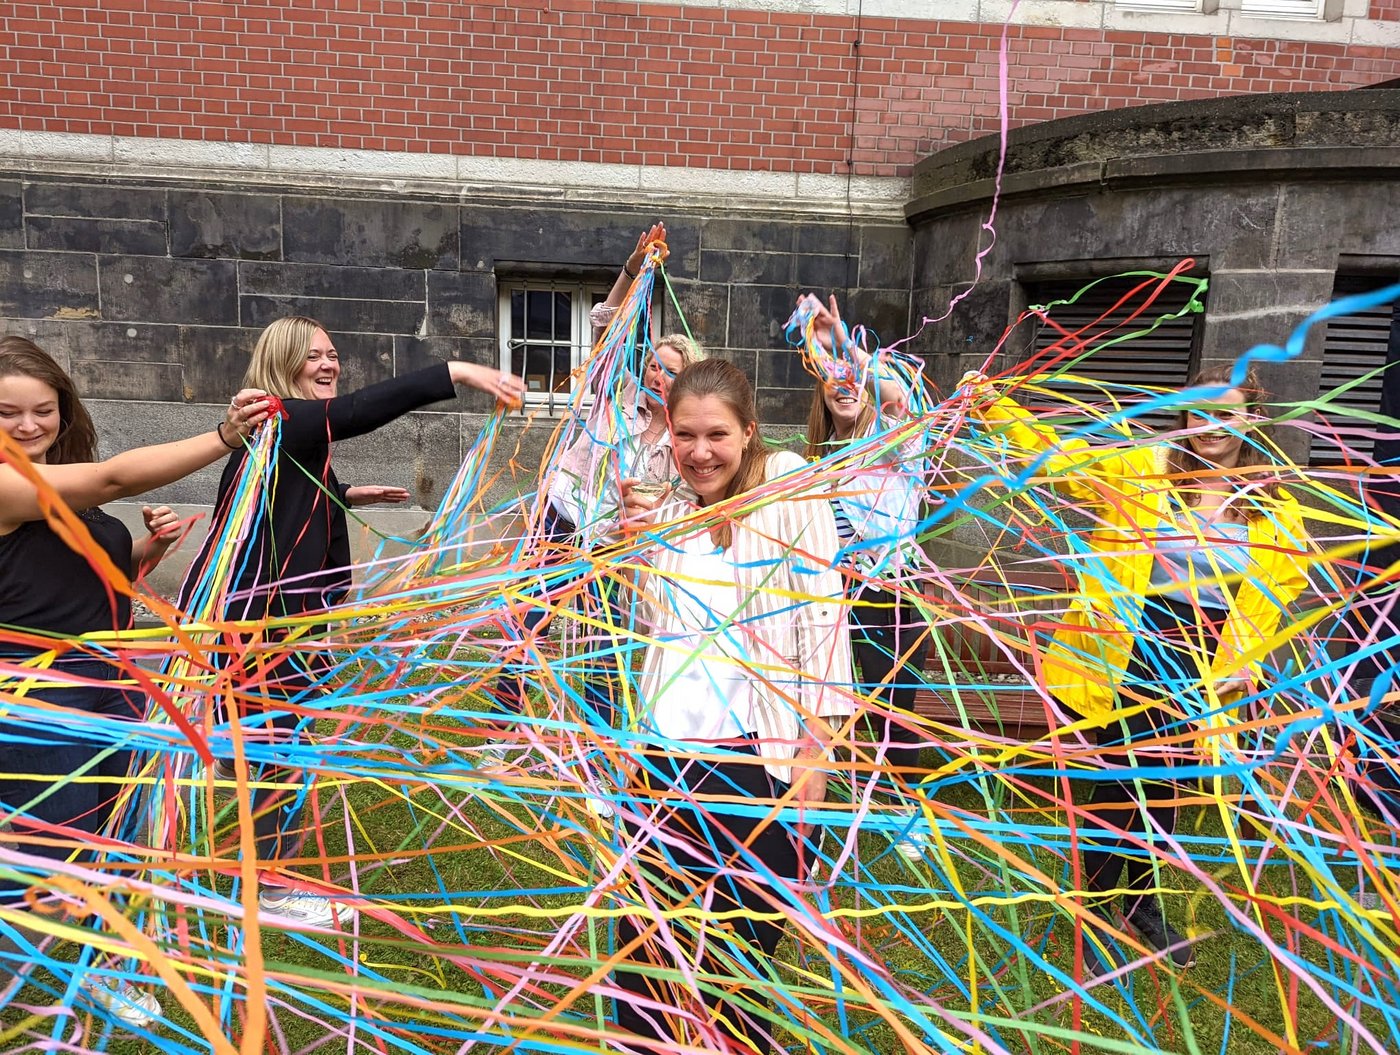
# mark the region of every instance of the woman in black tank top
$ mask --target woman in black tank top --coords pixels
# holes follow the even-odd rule
[[[119,722],[142,718],[142,697],[102,657],[102,646],[73,640],[84,634],[128,630],[131,617],[129,585],[135,574],[154,565],[167,548],[174,515],[147,509],[148,537],[136,543],[122,523],[99,508],[104,502],[130,497],[179,479],[224,457],[268,415],[263,393],[246,389],[235,396],[217,428],[186,440],[135,449],[98,463],[95,459],[96,434],[72,381],[51,357],[25,338],[0,338],[0,664],[0,731],[0,844],[21,854],[58,861],[90,855],[94,836],[102,834],[125,779],[129,760]],[[123,1025],[145,1026],[160,1010],[154,997],[125,984],[118,988],[92,987],[91,998]],[[47,895],[45,870],[21,868],[24,880],[0,879],[0,903]],[[106,576],[89,557],[70,546],[54,525],[79,539],[88,534],[118,575]],[[49,650],[60,654],[35,685],[28,667]],[[0,921],[0,945],[13,945],[16,933]],[[68,780],[79,773],[102,778],[97,782]],[[54,495],[60,500],[51,517],[44,511]],[[9,961],[0,957],[0,975]]]

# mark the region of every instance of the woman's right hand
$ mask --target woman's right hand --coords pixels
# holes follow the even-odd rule
[[[227,409],[224,423],[230,431],[245,439],[252,435],[256,428],[270,416],[271,404],[266,393],[260,389],[245,388],[236,393],[232,398]]]
[[[453,360],[447,363],[453,384],[471,387],[492,396],[498,401],[513,409],[522,405],[525,389],[523,381],[515,375],[484,365]]]
[[[646,258],[647,250],[652,243],[659,241],[663,243],[662,260],[666,259],[670,251],[664,247],[667,232],[663,222],[658,221],[648,231],[642,232],[635,248],[625,264],[625,270],[631,275],[635,276],[639,271]]]
[[[670,490],[669,486],[658,487],[653,484],[645,484],[640,480],[633,477],[620,481],[620,498],[621,526],[624,531],[634,531],[643,529],[654,521],[656,511],[665,499]]]

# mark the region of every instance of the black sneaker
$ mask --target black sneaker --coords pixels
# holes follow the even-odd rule
[[[1146,946],[1157,951],[1167,951],[1172,964],[1180,969],[1186,969],[1196,964],[1192,947],[1186,938],[1168,924],[1163,915],[1159,900],[1154,896],[1147,895],[1139,898],[1136,904],[1126,916],[1126,921]]]

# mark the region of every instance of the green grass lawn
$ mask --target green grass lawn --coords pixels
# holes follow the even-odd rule
[[[1320,906],[1304,828],[1277,836],[1267,864],[1251,876],[1228,856],[1206,869],[1231,904],[1259,917],[1273,940],[1311,967],[1302,971],[1276,959],[1186,870],[1162,868],[1167,915],[1197,938],[1198,965],[1185,973],[1143,964],[1121,980],[1080,990],[1052,972],[1076,973],[1074,904],[1057,895],[1067,868],[1050,781],[1008,770],[938,790],[931,808],[939,834],[923,863],[911,864],[892,851],[888,835],[862,829],[838,877],[810,898],[831,928],[822,939],[787,940],[773,969],[787,993],[816,1023],[807,1034],[787,1029],[789,1051],[835,1051],[976,1050],[975,1037],[1023,1052],[1159,1051],[1245,1055],[1279,1052],[1397,1050],[1394,920],[1347,918]],[[273,993],[266,1051],[345,1051],[348,1018],[366,1051],[455,1052],[473,1027],[489,1038],[476,1051],[506,1050],[503,1027],[487,1017],[514,980],[524,974],[508,1026],[522,1046],[533,1036],[544,1050],[593,1050],[588,1030],[604,1028],[609,1008],[585,983],[609,947],[607,922],[582,911],[611,853],[601,848],[614,829],[593,820],[577,797],[560,798],[554,769],[538,760],[491,784],[472,770],[479,728],[444,711],[335,729],[358,742],[352,757],[323,777],[318,789],[329,879],[346,885],[351,875],[365,900],[412,929],[362,914],[359,941],[262,931],[262,952]],[[208,1051],[194,1020],[167,995],[159,1043],[89,1033],[84,1045],[119,1052]],[[43,970],[0,1017],[0,1051],[37,1051],[47,1028],[17,1006],[56,1003],[39,988],[53,977]],[[228,946],[237,933],[207,914],[188,918],[189,936],[167,938],[176,960],[242,962]],[[1187,849],[1201,854],[1226,836],[1224,813],[1205,797],[1184,809],[1178,827]],[[230,796],[222,796],[212,829],[215,846],[228,848],[234,822]],[[549,1049],[550,1026],[529,1024],[550,1014],[572,1025],[572,1040]],[[237,1037],[243,1020],[241,979],[227,990],[237,1006],[222,1019]],[[234,889],[233,877],[204,870],[197,875],[225,896]],[[1340,822],[1314,803],[1307,822],[1319,830]],[[210,1004],[215,976],[188,974]],[[850,834],[837,824],[823,843],[828,854]],[[1341,865],[1332,865],[1343,890],[1357,885]],[[77,945],[56,946],[59,959],[76,957]],[[1294,786],[1295,801],[1308,802],[1309,788]],[[345,986],[355,960],[359,989]],[[1380,1040],[1373,1047],[1347,1017]]]

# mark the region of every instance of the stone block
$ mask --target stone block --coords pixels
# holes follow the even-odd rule
[[[316,319],[332,333],[361,332],[390,334],[418,332],[424,324],[425,302],[374,301],[290,296],[249,295],[239,298],[241,325],[261,329],[275,319],[294,314],[307,315]]]
[[[497,331],[497,285],[493,275],[481,272],[449,272],[429,271],[427,275],[427,331],[429,335],[483,338],[493,338]]]
[[[786,433],[782,426],[799,427],[806,421],[811,399],[811,387],[790,389],[762,388],[757,393],[757,407],[759,418],[769,439]]]
[[[795,252],[799,255],[854,255],[859,249],[859,230],[849,223],[802,223],[795,226]]]
[[[184,398],[183,371],[179,363],[170,363],[84,359],[72,362],[69,372],[83,397],[94,396],[109,400],[182,402]]]
[[[276,260],[281,258],[281,201],[276,196],[196,191],[171,191],[169,197],[170,254],[175,257],[238,258],[250,260]]]
[[[457,206],[426,202],[307,198],[287,196],[282,200],[284,259],[296,261],[414,269],[458,268],[459,222]]]
[[[794,258],[795,268],[794,282],[803,292],[814,292],[824,297],[832,291],[839,293],[852,287],[858,270],[858,260],[854,257],[827,255],[798,255]]]
[[[768,348],[781,347],[783,343],[783,325],[792,313],[798,291],[792,286],[747,285],[730,287],[728,346],[736,348]]]
[[[1265,268],[1242,270],[1213,269],[1209,277],[1208,300],[1209,318],[1216,319],[1239,315],[1264,316],[1260,321],[1263,327],[1274,328],[1271,315],[1305,317],[1330,302],[1335,279],[1335,269],[1330,268],[1311,270]]]
[[[701,250],[700,277],[703,282],[714,282],[780,284],[792,281],[793,259],[789,252],[727,251]]]
[[[134,220],[32,215],[27,218],[27,242],[30,249],[94,253],[164,256],[167,250],[166,224],[162,221]]]
[[[706,250],[733,250],[753,252],[791,252],[793,244],[793,229],[789,221],[712,218],[702,221],[700,232],[700,246]]]
[[[98,280],[95,258],[90,255],[27,251],[0,251],[0,317],[82,319],[99,317]]]
[[[859,285],[864,288],[909,289],[911,280],[913,247],[913,233],[908,226],[871,226],[862,227],[860,234]]]
[[[21,185],[16,181],[0,181],[0,249],[24,249],[24,217]]]
[[[424,271],[377,267],[364,267],[282,262],[245,262],[238,263],[239,289],[243,295],[266,295],[308,298],[331,298],[373,301],[409,301],[421,309],[426,299]]]
[[[462,208],[461,239],[463,270],[498,270],[497,263],[567,266],[573,275],[587,270],[589,278],[612,281],[635,247],[638,236],[653,223],[634,214],[620,215],[601,210],[526,207],[508,209],[466,206]]]
[[[235,324],[238,320],[237,281],[233,262],[112,256],[98,258],[103,317],[108,320],[224,325]]]
[[[678,281],[673,284],[676,300],[692,335],[705,346],[723,347],[727,342],[728,309],[730,288],[724,284]],[[662,329],[667,332],[685,332],[685,327],[677,317],[675,307],[667,297],[662,313]]]
[[[25,210],[28,215],[144,220],[164,223],[167,218],[166,192],[162,189],[137,188],[104,184],[36,181],[25,184]]]
[[[806,388],[809,393],[816,380],[805,368],[801,354],[795,346],[778,350],[760,350],[755,353],[757,366],[756,384],[761,388],[796,389]]]
[[[165,324],[132,324],[76,320],[44,320],[25,324],[26,335],[55,357],[62,355],[65,361],[73,363],[99,361],[141,363],[182,364],[184,360],[178,327]],[[89,391],[95,396],[105,395],[100,387]]]
[[[1009,280],[983,280],[958,304],[949,317],[923,327],[920,337],[907,346],[907,350],[922,355],[965,357],[983,362],[995,349],[1010,320],[1013,283]],[[923,317],[937,318],[943,316],[954,298],[968,291],[967,283],[915,291],[909,325],[905,327],[906,333],[916,332]],[[880,337],[887,343],[892,339],[881,332]]]
[[[1284,188],[1278,215],[1277,236],[1279,251],[1276,267],[1334,268],[1339,254],[1400,256],[1400,234],[1391,223],[1377,221],[1378,217],[1394,216],[1400,204],[1400,184],[1376,180],[1363,183],[1297,183]]]
[[[912,330],[910,323],[910,296],[908,291],[876,289],[858,289],[851,292],[842,308],[843,319],[849,326],[862,325],[872,332],[882,346],[891,344],[908,336]]]

